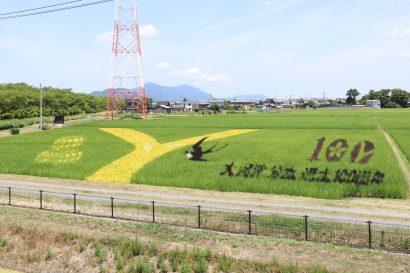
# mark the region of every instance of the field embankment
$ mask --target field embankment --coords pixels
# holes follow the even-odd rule
[[[118,221],[112,221],[63,215],[55,213],[0,207],[0,237],[4,243],[0,248],[0,266],[28,272],[44,272],[48,270],[67,272],[167,272],[180,272],[408,272],[410,261],[407,256],[374,251],[358,250],[284,240],[274,240],[265,238],[223,234],[212,232],[195,231],[188,229],[175,228],[154,224],[140,224]]]

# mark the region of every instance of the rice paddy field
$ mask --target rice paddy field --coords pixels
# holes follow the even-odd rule
[[[228,192],[244,192],[293,195],[337,199],[348,197],[406,198],[408,190],[407,182],[390,147],[383,136],[382,127],[391,135],[408,160],[410,156],[410,111],[406,109],[382,110],[355,109],[351,110],[312,110],[269,113],[252,113],[241,115],[231,115],[225,114],[206,116],[187,115],[160,117],[146,121],[139,120],[90,121],[60,129],[15,136],[0,139],[0,173],[18,174],[117,183],[129,183],[223,191]],[[202,153],[196,161],[191,159],[198,151],[198,145]]]

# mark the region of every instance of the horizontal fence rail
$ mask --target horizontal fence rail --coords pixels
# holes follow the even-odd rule
[[[220,208],[208,206],[176,204],[171,203],[112,197],[28,189],[9,187],[0,187],[0,205],[29,208],[90,216],[125,220],[157,223],[231,233],[265,236],[280,238],[324,243],[345,246],[383,250],[410,254],[410,225],[380,223],[369,221],[358,221],[319,217],[314,217],[306,215],[292,215],[248,210]]]

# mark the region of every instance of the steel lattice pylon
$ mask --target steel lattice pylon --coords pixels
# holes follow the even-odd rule
[[[145,92],[142,69],[142,60],[140,38],[139,27],[137,13],[137,5],[136,0],[116,0],[116,8],[112,48],[111,70],[110,75],[109,87],[107,105],[105,119],[113,119],[116,112],[123,110],[127,112],[136,112],[141,113],[144,119],[147,119],[147,112]]]

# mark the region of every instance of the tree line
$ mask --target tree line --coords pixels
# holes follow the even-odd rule
[[[382,89],[378,91],[371,90],[366,94],[362,96],[358,101],[357,98],[360,94],[357,89],[351,89],[347,91],[346,96],[346,104],[353,105],[357,104],[357,102],[362,103],[360,104],[365,104],[367,100],[380,100],[382,108],[405,108],[409,107],[410,97],[410,93],[405,90],[398,88],[393,89]]]
[[[107,101],[106,97],[98,97],[91,95],[73,92],[71,89],[62,89],[50,87],[43,87],[43,114],[46,116],[51,116],[59,114],[68,115],[76,115],[100,112],[105,110]],[[18,83],[14,84],[0,84],[0,120],[13,119],[18,119],[38,117],[40,112],[40,89],[29,85],[25,83]]]

